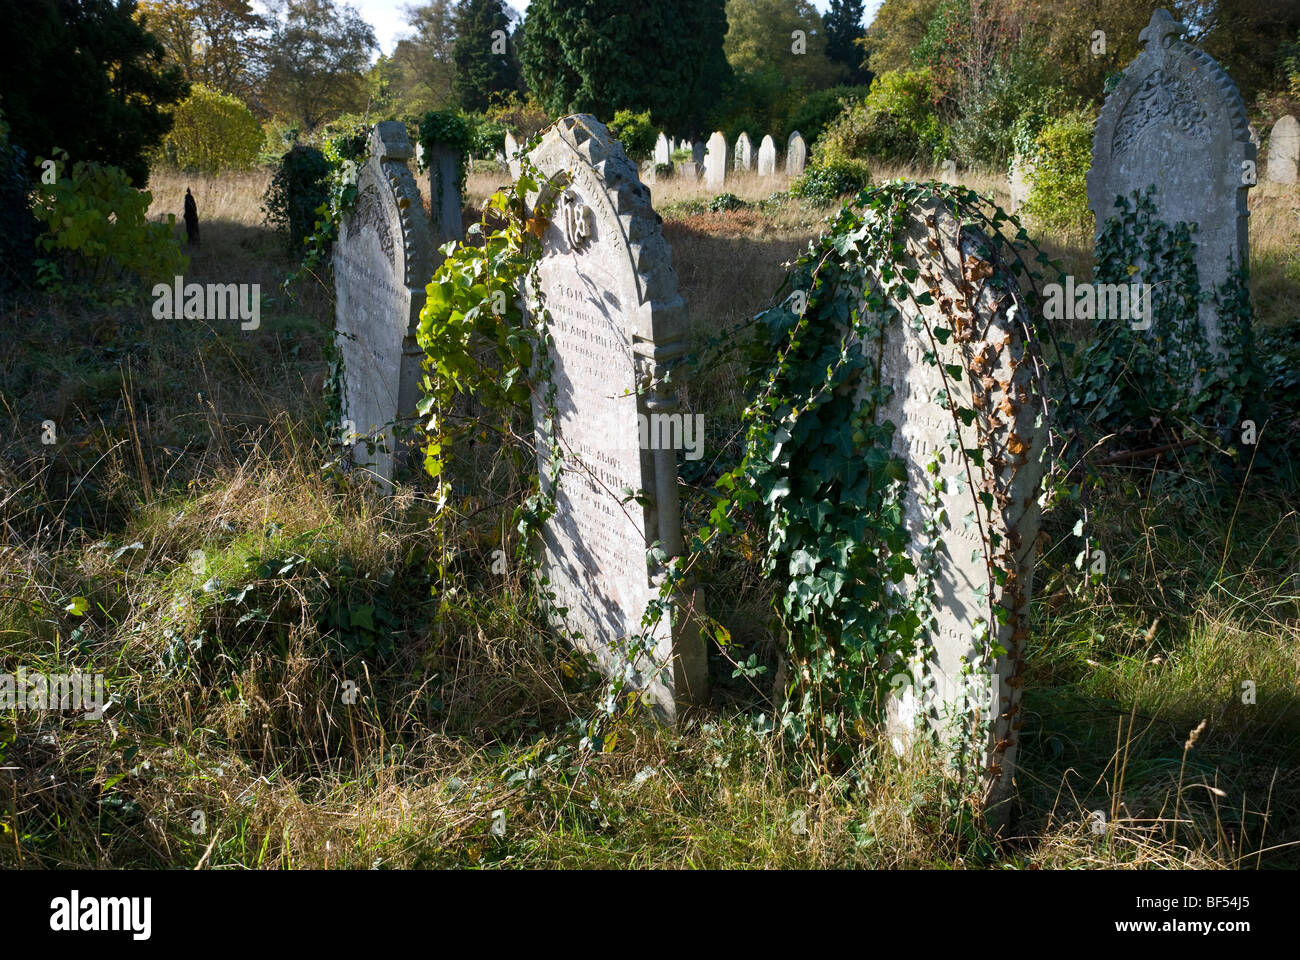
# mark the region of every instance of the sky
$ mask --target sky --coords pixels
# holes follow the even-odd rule
[[[418,0],[348,0],[359,9],[363,16],[374,28],[381,47],[386,54],[391,53],[399,36],[409,32],[402,12],[407,5],[418,5]],[[864,19],[869,23],[883,0],[868,0]],[[529,0],[507,0],[517,11],[526,12]],[[824,14],[829,7],[829,0],[812,0],[813,5]],[[635,0],[635,2],[653,2],[653,0]]]

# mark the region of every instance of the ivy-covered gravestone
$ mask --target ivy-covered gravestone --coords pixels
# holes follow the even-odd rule
[[[1244,104],[1230,77],[1210,56],[1180,37],[1186,28],[1159,8],[1138,38],[1145,45],[1106,100],[1097,123],[1087,188],[1098,236],[1098,283],[1148,283],[1154,287],[1155,321],[1145,333],[1153,342],[1183,344],[1174,354],[1202,354],[1180,364],[1174,378],[1183,380],[1183,389],[1233,352],[1235,315],[1249,258],[1247,192],[1256,181],[1256,148],[1251,142]],[[1192,299],[1197,323],[1192,327],[1190,314],[1167,301]],[[1122,270],[1124,276],[1107,276],[1107,270]]]
[[[394,430],[413,418],[419,398],[423,353],[414,338],[425,296],[425,285],[432,270],[432,244],[418,186],[407,164],[415,154],[403,123],[387,121],[376,124],[369,137],[369,156],[358,171],[355,204],[342,218],[333,252],[337,341],[342,361],[341,410],[353,462],[370,470],[382,484],[389,487],[400,442]]]
[[[550,611],[561,628],[628,692],[638,689],[661,717],[673,719],[681,706],[707,697],[707,673],[703,644],[692,612],[698,610],[699,596],[662,588],[670,562],[681,550],[677,457],[689,419],[679,414],[676,391],[667,378],[687,352],[687,309],[677,290],[671,255],[648,193],[619,143],[590,115],[562,118],[548,130],[528,157],[554,189],[552,214],[542,237],[543,251],[537,270],[542,301],[551,318],[546,337],[548,370],[535,375],[553,394],[535,391],[534,416],[542,488],[554,496],[554,509],[541,530],[540,575],[555,599]]]
[[[873,721],[884,719],[898,750],[925,726],[936,732],[956,764],[975,779],[987,805],[997,805],[1009,792],[1014,768],[1046,431],[1039,362],[1018,280],[1024,268],[1015,247],[996,230],[1006,215],[989,221],[975,195],[954,186],[897,183],[866,191],[833,221],[831,231],[798,262],[786,304],[762,316],[768,338],[763,351],[777,358],[758,378],[764,390],[751,404],[749,478],[770,512],[768,572],[787,581],[782,610],[792,628],[788,724],[798,739],[828,740],[839,749],[867,736]]]

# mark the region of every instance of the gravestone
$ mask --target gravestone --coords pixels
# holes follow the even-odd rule
[[[653,160],[657,164],[667,164],[671,162],[671,149],[669,140],[661,131],[656,138]]]
[[[1291,184],[1300,181],[1300,124],[1294,116],[1287,115],[1280,118],[1273,127],[1269,141],[1268,163],[1266,171],[1268,180],[1278,183]]]
[[[692,159],[696,166],[697,171],[702,172],[705,168],[705,162],[707,155],[707,146],[705,142],[701,141],[694,141],[691,145]]]
[[[510,131],[506,131],[504,138],[504,154],[512,180],[518,179],[520,172],[520,165],[516,157],[519,145],[515,137]]]
[[[435,142],[429,148],[427,157],[430,182],[430,204],[432,220],[432,241],[435,249],[452,240],[461,241],[464,236],[462,218],[460,175],[460,161],[455,152]]]
[[[897,688],[888,708],[889,728],[904,741],[920,722],[962,739],[988,775],[986,801],[994,806],[1010,791],[1016,755],[1022,660],[1026,645],[1046,429],[1033,377],[1032,348],[1026,343],[1015,272],[978,227],[960,224],[946,204],[932,200],[905,208],[897,235],[904,251],[892,265],[912,295],[895,294],[869,340],[854,334],[869,360],[856,385],[859,403],[881,384],[891,389],[875,409],[876,423],[893,423],[892,452],[905,463],[906,474],[901,505],[910,540],[906,550],[917,571],[904,577],[893,596],[902,609],[928,595],[919,651],[910,668],[920,684]],[[879,264],[861,263],[862,272],[847,269],[840,282],[853,284],[860,316],[868,316],[867,290],[884,291]],[[974,411],[972,419],[954,416],[953,408]]]
[[[735,146],[735,170],[747,172],[754,170],[754,152],[752,142],[746,132],[742,132],[738,137]]]
[[[805,169],[807,154],[807,146],[801,134],[796,130],[789,137],[787,148],[785,171],[788,177],[797,177],[802,175]]]
[[[674,165],[674,175],[687,181],[695,181],[699,179],[702,171],[697,163],[693,160],[684,160]]]
[[[775,144],[773,138],[769,135],[765,135],[759,147],[757,162],[757,172],[759,176],[771,176],[775,174],[776,158]]]
[[[642,426],[666,423],[677,414],[677,396],[663,378],[687,354],[688,312],[677,290],[671,255],[647,192],[620,144],[589,114],[558,120],[531,153],[532,161],[561,190],[543,239],[544,251],[539,267],[540,288],[551,317],[553,381],[556,390],[557,436],[565,455],[554,514],[544,527],[540,549],[541,568],[555,592],[558,607],[567,607],[566,630],[608,672],[623,672],[622,649],[642,631],[642,615],[658,594],[662,568],[648,558],[647,550],[657,540],[670,558],[681,551],[677,459],[670,442],[643,441]],[[682,705],[703,700],[708,692],[703,641],[690,611],[698,609],[698,594],[673,599],[671,618],[662,618],[655,630],[653,662],[637,662],[635,680],[662,717],[673,719]],[[534,407],[540,474],[549,484],[547,420],[539,400]],[[628,490],[644,491],[643,504],[628,498]]]
[[[1010,195],[1009,212],[1016,213],[1022,208],[1028,197],[1033,167],[1032,163],[1017,155],[1013,160],[1008,174],[1008,183]]]
[[[369,136],[369,157],[359,169],[354,209],[342,219],[333,253],[337,339],[343,362],[342,415],[361,439],[351,444],[351,461],[369,468],[385,489],[390,489],[395,457],[402,453],[394,437],[394,425],[414,417],[422,374],[423,353],[414,338],[433,264],[432,243],[418,186],[407,164],[415,154],[402,123],[388,120],[377,124]],[[378,445],[372,454],[366,438]]]
[[[730,164],[730,151],[725,135],[720,132],[714,132],[708,141],[705,162],[705,181],[707,186],[713,189],[717,189],[724,186],[727,171]]]
[[[1094,133],[1091,168],[1086,179],[1089,205],[1095,217],[1098,238],[1107,219],[1115,215],[1117,196],[1126,198],[1154,184],[1157,218],[1171,226],[1179,222],[1195,223],[1195,260],[1201,291],[1217,290],[1239,265],[1248,262],[1247,191],[1255,176],[1256,148],[1251,144],[1244,105],[1234,84],[1214,59],[1180,37],[1185,27],[1159,8],[1139,36],[1145,48],[1129,65],[1103,107]],[[1198,313],[1206,341],[1213,355],[1223,356],[1222,331],[1213,303],[1203,302]],[[1132,282],[1158,283],[1163,279],[1139,262]]]

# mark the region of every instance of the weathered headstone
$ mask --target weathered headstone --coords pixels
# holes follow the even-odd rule
[[[757,167],[758,176],[770,176],[775,174],[776,164],[776,155],[774,139],[769,135],[765,135],[758,150]]]
[[[1235,269],[1248,261],[1247,190],[1255,181],[1256,148],[1251,144],[1244,105],[1232,80],[1210,56],[1179,37],[1185,28],[1159,8],[1138,37],[1146,46],[1125,71],[1103,107],[1094,134],[1091,169],[1087,178],[1089,205],[1095,217],[1098,237],[1107,219],[1116,214],[1116,200],[1154,185],[1157,217],[1171,226],[1180,222],[1195,223],[1195,260],[1201,291],[1217,290]],[[1221,323],[1212,303],[1202,302],[1199,314],[1207,345],[1214,355],[1223,355]],[[1163,278],[1139,261],[1133,282],[1159,283]]]
[[[796,130],[789,137],[787,148],[785,170],[788,177],[797,177],[802,175],[805,169],[807,154],[807,146],[801,134]]]
[[[561,191],[543,239],[544,251],[539,268],[541,293],[551,316],[553,379],[556,390],[557,436],[565,457],[553,516],[545,525],[539,559],[560,607],[567,607],[566,628],[606,671],[624,672],[623,650],[642,633],[642,616],[658,594],[662,569],[648,558],[648,548],[657,541],[670,558],[682,549],[675,444],[661,432],[665,425],[690,419],[678,414],[676,393],[663,382],[668,369],[687,354],[687,307],[678,293],[670,254],[648,194],[620,145],[594,117],[579,114],[556,122],[530,154],[543,175],[558,179]],[[653,662],[637,661],[635,681],[665,718],[672,718],[683,704],[704,699],[708,682],[703,643],[691,615],[698,598],[676,597],[671,618],[662,618],[654,631]],[[538,401],[534,409],[541,474],[546,479],[550,443],[545,410]],[[644,491],[643,504],[627,497],[628,490]]]
[[[1270,136],[1267,168],[1266,172],[1268,180],[1279,183],[1290,184],[1300,181],[1300,122],[1293,116],[1287,115],[1280,118],[1273,127]]]
[[[707,186],[713,189],[717,189],[724,186],[726,175],[729,167],[730,151],[725,135],[720,132],[715,132],[711,136],[707,144],[705,163],[705,181]]]
[[[431,145],[427,155],[430,183],[430,203],[432,218],[432,238],[435,249],[452,240],[460,241],[464,237],[462,218],[460,172],[460,159],[454,151],[436,143]]]
[[[752,171],[754,167],[754,151],[752,142],[746,132],[742,132],[737,139],[735,147],[735,170],[745,172]]]
[[[516,157],[519,146],[517,141],[512,132],[506,131],[504,138],[504,155],[509,168],[510,175],[512,179],[518,179],[520,172],[520,165]]]
[[[1013,160],[1009,171],[1008,182],[1010,197],[1009,212],[1016,213],[1022,208],[1028,197],[1033,167],[1033,163],[1017,155]]]
[[[702,172],[705,167],[705,162],[707,155],[707,146],[705,142],[697,140],[691,143],[692,159],[696,165],[697,170]]]
[[[903,687],[889,705],[890,727],[903,738],[921,720],[962,738],[979,756],[979,768],[990,773],[989,802],[998,802],[1010,788],[1016,753],[1022,659],[1026,643],[1046,431],[1037,394],[1015,274],[985,234],[973,225],[960,226],[948,206],[933,200],[905,208],[898,235],[904,251],[891,265],[911,292],[891,298],[872,342],[862,344],[870,361],[857,382],[859,403],[881,384],[892,389],[875,408],[876,423],[893,423],[892,450],[907,468],[901,509],[910,538],[907,550],[916,570],[899,584],[897,596],[906,608],[927,596],[918,656],[911,667],[918,684]],[[845,272],[843,282],[854,284],[860,315],[867,315],[867,291],[885,291],[880,264],[862,263],[866,283],[857,271]]]
[[[432,243],[417,182],[406,164],[415,154],[402,123],[388,120],[376,125],[369,136],[369,159],[359,168],[354,209],[342,219],[332,257],[336,297],[336,333],[343,362],[342,407],[345,424],[360,439],[352,444],[351,459],[358,465],[367,465],[386,488],[390,485],[395,457],[399,452],[393,426],[414,416],[422,374],[423,352],[414,340],[426,286],[432,274]]]
[[[702,172],[698,164],[693,160],[685,160],[675,164],[674,169],[674,176],[687,181],[695,181],[699,179]]]
[[[664,133],[660,132],[656,139],[653,159],[656,164],[667,164],[671,162],[671,151],[670,142]]]

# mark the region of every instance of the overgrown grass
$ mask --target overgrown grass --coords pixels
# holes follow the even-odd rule
[[[713,651],[715,702],[678,733],[629,724],[610,754],[580,753],[571,724],[592,713],[598,681],[584,662],[550,637],[514,573],[494,574],[492,551],[509,539],[485,503],[490,491],[514,491],[521,479],[485,449],[463,482],[468,516],[453,538],[457,592],[439,618],[428,561],[438,547],[426,492],[415,478],[384,499],[333,468],[324,390],[332,306],[322,287],[305,287],[293,303],[278,292],[290,264],[259,216],[263,179],[194,180],[204,232],[188,280],[262,283],[262,329],[154,320],[146,306],[101,310],[30,294],[2,306],[7,335],[0,349],[0,406],[10,438],[0,455],[0,672],[104,672],[114,701],[101,721],[50,711],[0,715],[0,866],[407,867],[1244,867],[1300,865],[1300,530],[1294,488],[1254,475],[1242,489],[1212,494],[1159,464],[1113,469],[1091,503],[1109,571],[1092,584],[1074,566],[1073,516],[1051,516],[1038,572],[1015,815],[1007,835],[993,839],[924,745],[899,758],[883,736],[869,744],[854,771],[833,780],[767,732],[783,632],[754,559],[762,534],[750,529],[699,573],[712,614],[730,629],[730,645]],[[741,412],[740,367],[703,349],[710,337],[767,307],[785,269],[828,213],[794,204],[667,216],[665,227],[702,356],[685,396],[689,409],[709,412],[709,450],[725,450]],[[1279,225],[1256,242],[1256,295],[1283,321],[1300,289]],[[155,176],[156,212],[179,210],[186,180]],[[1283,223],[1288,199],[1260,198],[1253,225]],[[766,183],[727,186],[752,204],[773,192]],[[708,466],[683,473],[691,511]],[[753,653],[766,672],[736,677],[733,663]],[[655,186],[657,205],[703,196]],[[491,184],[478,173],[470,180],[471,206]],[[43,420],[55,421],[58,443],[41,443]]]

